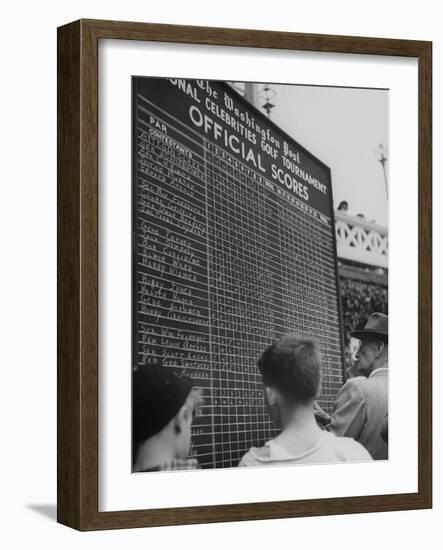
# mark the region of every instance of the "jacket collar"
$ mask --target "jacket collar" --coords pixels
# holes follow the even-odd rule
[[[381,376],[385,375],[385,377],[388,373],[388,368],[386,367],[379,367],[372,371],[368,378],[371,378],[375,376]]]

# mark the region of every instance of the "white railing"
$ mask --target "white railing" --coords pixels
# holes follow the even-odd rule
[[[379,225],[367,221],[359,217],[351,216],[341,211],[335,211],[335,225],[337,245],[337,254],[339,258],[379,267],[388,268],[388,229]]]

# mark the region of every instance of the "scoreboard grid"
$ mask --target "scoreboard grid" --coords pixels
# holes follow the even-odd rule
[[[191,377],[203,393],[204,404],[193,425],[191,455],[196,457],[202,467],[236,467],[242,455],[252,446],[260,446],[277,432],[265,409],[263,390],[256,363],[264,349],[286,333],[301,333],[318,338],[323,359],[321,404],[328,412],[343,381],[343,355],[336,266],[335,238],[330,177],[327,170],[329,209],[321,211],[276,182],[266,168],[261,170],[218,143],[185,119],[186,110],[195,104],[195,97],[186,97],[167,79],[133,77],[133,361],[137,369],[159,364]],[[303,149],[224,84],[210,81],[210,88],[231,96],[232,100],[296,149]]]

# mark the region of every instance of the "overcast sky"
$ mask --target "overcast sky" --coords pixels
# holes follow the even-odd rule
[[[304,86],[286,86],[271,84],[277,95],[269,101],[277,106],[271,111],[271,119],[331,168],[335,209],[341,200],[347,200],[349,204],[349,214],[363,213],[368,220],[373,220],[386,227],[388,223],[388,209],[382,168],[375,152],[380,144],[384,144],[388,149],[389,158],[388,127],[389,92],[385,90],[377,90]],[[389,173],[389,161],[385,165]]]

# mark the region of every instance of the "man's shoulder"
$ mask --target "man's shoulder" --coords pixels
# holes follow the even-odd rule
[[[383,373],[377,373],[377,376],[363,377],[356,377],[348,380],[342,388],[343,393],[353,399],[358,399],[364,402],[368,402],[373,400],[374,396],[385,394],[387,392],[388,382],[388,377]]]
[[[329,444],[334,448],[335,452],[340,459],[344,461],[371,461],[372,457],[362,444],[349,437],[340,437],[327,431],[327,435],[329,438]]]
[[[260,465],[264,461],[270,460],[270,448],[268,444],[266,444],[262,447],[251,447],[245,454],[240,461],[239,466],[253,466]]]
[[[362,376],[352,378],[348,379],[339,391],[339,395],[348,395],[356,397],[357,396],[362,396],[364,389],[367,384],[368,379]]]
[[[361,387],[365,385],[367,382],[368,378],[367,378],[363,376],[357,376],[347,380],[343,387],[353,388],[357,387]]]
[[[364,388],[367,393],[373,391],[378,392],[383,390],[387,390],[388,384],[388,373],[387,368],[379,371],[375,372],[371,375],[369,377]]]
[[[373,376],[366,377],[362,376],[358,376],[353,378],[348,379],[344,385],[342,386],[342,390],[347,391],[359,391],[363,392],[371,389],[372,387],[386,384],[388,379],[387,373],[381,372]]]

